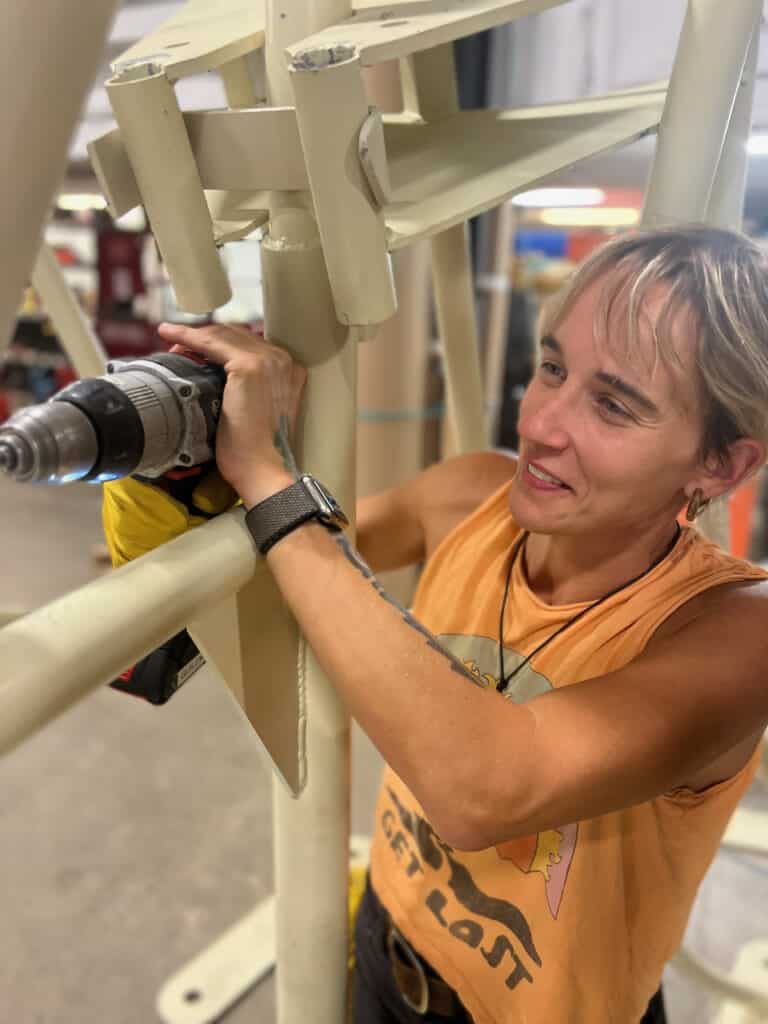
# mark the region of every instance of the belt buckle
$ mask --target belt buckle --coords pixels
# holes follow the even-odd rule
[[[429,986],[425,971],[414,951],[404,937],[394,925],[390,924],[387,936],[387,945],[390,958],[402,955],[415,970],[420,982],[420,991],[418,999],[413,999],[397,985],[401,996],[408,1007],[418,1014],[425,1015],[429,1006]]]

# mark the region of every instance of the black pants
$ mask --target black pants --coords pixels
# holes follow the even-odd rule
[[[355,948],[356,964],[353,978],[352,999],[352,1024],[452,1024],[472,1024],[471,1018],[463,1008],[450,1018],[430,1013],[423,1015],[416,1013],[405,1004],[395,983],[386,946],[388,916],[368,881],[357,917],[355,929]],[[423,958],[418,957],[428,977],[438,977],[437,973]]]
[[[450,1018],[433,1014],[419,1015],[405,1004],[395,984],[386,947],[387,916],[369,882],[359,909],[355,930],[356,964],[353,980],[352,1007],[352,1024],[472,1024],[472,1019],[463,1007]],[[660,988],[653,998],[640,1024],[666,1024],[662,993]],[[428,963],[419,957],[428,976],[438,976]]]

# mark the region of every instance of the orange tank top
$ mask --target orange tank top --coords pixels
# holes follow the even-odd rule
[[[736,776],[699,794],[683,788],[627,809],[474,852],[460,852],[442,842],[410,791],[390,768],[386,769],[377,805],[371,861],[372,886],[402,932],[458,994],[477,1024],[638,1024],[659,983],[664,965],[678,947],[699,885],[715,853],[732,812],[755,773],[759,751]],[[728,555],[691,528],[684,528],[672,551],[645,577],[601,604],[551,642],[512,680],[507,698],[522,703],[552,688],[574,684],[619,668],[640,654],[658,626],[687,600],[706,589],[726,582],[767,578],[767,573]],[[507,483],[444,540],[426,567],[414,602],[414,614],[472,671],[496,685],[499,669],[498,634],[499,612],[510,550],[520,532],[508,511]],[[512,575],[504,640],[506,674],[584,605],[548,606],[529,589],[520,558]],[[515,751],[510,751],[507,771],[515,771]]]

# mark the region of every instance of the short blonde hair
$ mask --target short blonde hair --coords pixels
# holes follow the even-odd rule
[[[693,318],[696,335],[695,361],[698,368],[703,411],[702,453],[725,458],[730,444],[739,437],[751,437],[768,443],[768,257],[758,245],[736,232],[700,226],[638,231],[615,238],[594,252],[579,268],[562,291],[549,302],[542,318],[542,333],[553,332],[585,290],[602,277],[605,281],[596,316],[595,331],[608,335],[608,324],[626,315],[626,342],[630,352],[637,351],[637,338],[641,322],[651,325],[656,347],[654,356],[669,366],[679,364],[672,331],[681,313]],[[667,294],[652,324],[645,312],[645,301],[652,289],[663,284]]]

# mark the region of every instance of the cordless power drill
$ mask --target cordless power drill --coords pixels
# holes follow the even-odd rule
[[[20,482],[63,484],[78,480],[99,483],[131,475],[148,478],[162,486],[173,476],[188,476],[214,457],[215,434],[226,376],[220,367],[178,354],[160,353],[145,358],[116,360],[107,364],[107,375],[76,381],[42,404],[23,408],[0,426],[0,471]],[[165,703],[204,660],[184,629],[111,683],[114,688],[139,696],[155,704]]]
[[[226,376],[220,367],[178,354],[160,353],[144,358],[111,361],[107,366],[107,375],[79,380],[60,391],[47,402],[21,409],[0,426],[0,471],[20,482],[63,484],[79,480],[97,483],[134,475],[157,479],[175,468],[198,466],[213,458],[215,433]]]

